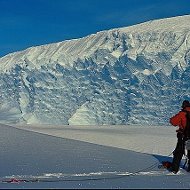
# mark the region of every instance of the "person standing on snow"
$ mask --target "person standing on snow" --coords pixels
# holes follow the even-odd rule
[[[185,155],[185,144],[186,140],[190,139],[190,134],[188,134],[188,131],[190,131],[190,128],[187,132],[187,130],[190,126],[190,122],[187,116],[189,112],[190,115],[190,104],[188,100],[184,100],[182,104],[182,110],[174,116],[170,118],[170,123],[174,126],[178,126],[179,128],[177,131],[176,129],[178,141],[175,149],[173,153],[173,159],[172,163],[171,170],[173,173],[177,173],[179,170],[180,163],[183,156],[184,153]],[[188,160],[188,164],[187,171],[190,172],[190,150],[188,150],[187,153]]]

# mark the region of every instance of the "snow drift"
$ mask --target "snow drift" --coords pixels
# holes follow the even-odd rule
[[[76,125],[102,125],[139,124],[160,125],[168,122],[168,118],[178,110],[182,100],[189,98],[190,49],[190,15],[151,21],[133,26],[103,31],[88,36],[83,38],[64,41],[63,42],[28,48],[23,51],[12,53],[5,56],[0,59],[0,121],[6,123],[22,123],[35,124],[33,123]]]

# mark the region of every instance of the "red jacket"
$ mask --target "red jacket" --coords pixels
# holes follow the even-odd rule
[[[179,128],[180,128],[184,129],[186,126],[186,112],[182,111],[180,111],[180,112],[171,118],[170,119],[170,123],[174,126],[179,126]],[[190,107],[187,107],[186,106],[185,111],[190,111]]]

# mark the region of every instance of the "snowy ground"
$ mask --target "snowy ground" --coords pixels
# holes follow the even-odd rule
[[[177,175],[168,172],[157,168],[160,161],[172,159],[168,155],[172,152],[175,147],[176,141],[175,132],[175,128],[171,126],[163,127],[129,126],[17,126],[11,127],[0,124],[0,150],[1,154],[0,161],[0,175],[1,181],[7,178],[28,179],[38,179],[42,180],[38,182],[18,183],[0,183],[0,188],[93,188],[190,188],[189,173],[182,169]]]

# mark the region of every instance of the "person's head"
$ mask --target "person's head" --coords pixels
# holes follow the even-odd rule
[[[182,104],[182,107],[183,109],[187,107],[190,107],[190,104],[188,100],[184,100]]]

